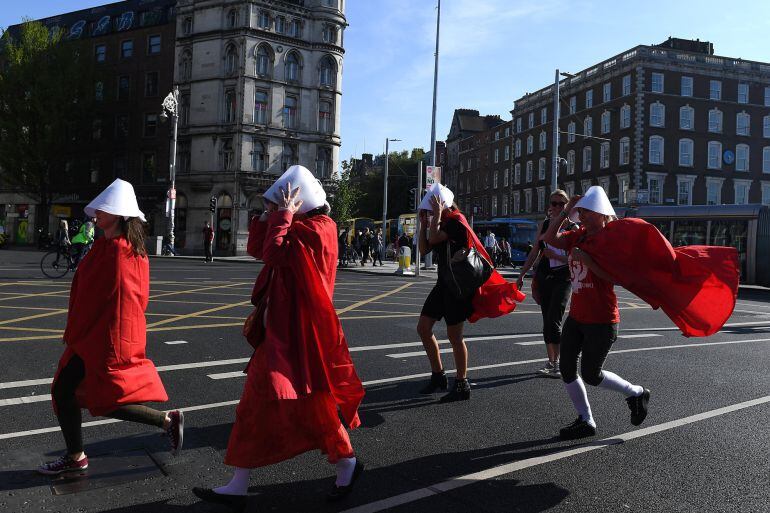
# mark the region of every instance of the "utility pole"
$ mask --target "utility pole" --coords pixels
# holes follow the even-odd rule
[[[431,140],[431,165],[435,167],[436,165],[436,122],[437,100],[437,83],[438,75],[439,53],[439,41],[440,19],[440,0],[438,0],[437,11],[437,20],[436,43],[434,67],[434,79],[433,96],[432,117]]]
[[[415,223],[415,231],[413,239],[416,243],[415,248],[415,255],[412,257],[415,264],[415,275],[418,279],[420,275],[420,266],[421,256],[419,248],[420,226],[420,213],[419,208],[422,197],[422,182],[423,164],[421,160],[418,164],[417,183],[415,210],[416,214]]]
[[[553,113],[553,136],[552,163],[551,186],[551,193],[558,188],[558,175],[559,157],[558,153],[559,139],[560,97],[559,99],[560,77],[559,69],[555,69],[555,73]]]
[[[166,209],[169,220],[168,225],[168,243],[171,248],[175,248],[175,209],[176,191],[175,186],[176,156],[178,124],[179,89],[175,85],[173,91],[167,95],[162,104],[162,110],[161,117],[166,118],[171,117],[172,121],[172,137],[171,152],[169,161],[170,187],[167,193]]]

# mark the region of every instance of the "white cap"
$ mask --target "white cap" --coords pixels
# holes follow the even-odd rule
[[[95,217],[95,211],[98,210],[111,214],[126,218],[133,217],[138,217],[142,222],[146,222],[145,216],[139,208],[133,186],[129,182],[119,179],[118,178],[85,207],[85,213],[90,217]]]
[[[293,165],[287,169],[263,195],[266,199],[275,203],[281,203],[282,197],[281,188],[286,188],[287,183],[290,183],[292,189],[300,188],[298,199],[303,202],[298,211],[300,215],[320,207],[328,204],[326,200],[326,194],[321,184],[307,168],[299,165]]]
[[[454,201],[454,194],[448,187],[444,186],[437,182],[431,186],[431,187],[423,198],[419,206],[419,210],[432,210],[431,199],[434,195],[442,201],[445,208],[451,207]]]
[[[612,216],[617,216],[604,190],[601,186],[591,186],[585,194],[572,209],[569,217],[571,221],[575,222],[579,221],[578,208],[582,208],[605,215]]]

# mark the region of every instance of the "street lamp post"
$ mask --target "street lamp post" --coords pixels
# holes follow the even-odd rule
[[[383,235],[385,235],[386,231],[387,208],[388,196],[388,172],[389,150],[389,142],[393,142],[402,141],[399,139],[391,139],[386,137],[385,156],[384,177],[384,181],[383,202],[382,225]]]
[[[170,179],[170,187],[167,193],[166,207],[169,220],[168,225],[168,243],[172,250],[175,246],[175,206],[176,194],[175,183],[176,161],[176,149],[177,143],[178,121],[179,89],[175,85],[173,91],[167,95],[162,104],[162,112],[161,117],[166,118],[171,117],[172,121],[172,141],[169,167]]]
[[[560,101],[560,77],[572,78],[575,75],[565,72],[560,72],[558,68],[555,71],[554,95],[553,102],[553,116],[554,120],[553,127],[553,140],[551,186],[551,191],[558,189],[558,175],[560,158],[558,154],[559,140]]]

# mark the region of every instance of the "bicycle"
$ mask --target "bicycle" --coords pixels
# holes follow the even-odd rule
[[[71,246],[58,246],[55,250],[47,253],[42,257],[40,264],[41,271],[46,277],[53,278],[60,278],[64,276],[70,271],[75,271],[76,267],[76,263],[71,253]]]

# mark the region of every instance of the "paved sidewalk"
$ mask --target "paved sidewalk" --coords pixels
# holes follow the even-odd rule
[[[352,264],[342,267],[338,267],[339,270],[344,271],[355,272],[379,275],[397,275],[398,263],[391,261],[385,261],[383,265],[372,266],[371,262],[363,266],[359,264]],[[519,271],[509,267],[497,268],[501,275],[510,280],[519,277]],[[431,270],[427,270],[421,267],[420,274],[420,278],[425,277],[431,279],[436,279],[437,275],[437,266]],[[412,274],[404,276],[414,276],[415,268],[414,264],[408,269]]]

